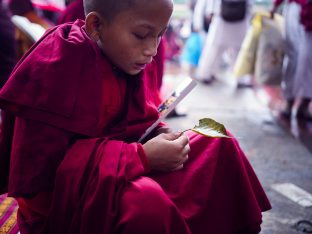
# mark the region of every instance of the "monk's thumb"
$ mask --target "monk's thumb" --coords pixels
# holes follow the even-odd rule
[[[181,132],[173,132],[175,133],[170,133],[164,134],[165,139],[167,140],[171,140],[172,141],[177,139],[181,136]]]

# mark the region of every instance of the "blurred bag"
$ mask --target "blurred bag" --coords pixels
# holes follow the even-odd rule
[[[251,24],[248,29],[245,37],[243,41],[239,52],[233,68],[234,75],[238,78],[248,74],[254,74],[254,68],[256,59],[256,55],[259,37],[261,32],[261,20],[262,14],[258,13],[253,17]]]
[[[276,19],[271,19],[268,17],[261,17],[262,27],[258,43],[256,59],[255,68],[255,80],[257,84],[264,85],[280,85],[282,78],[282,72],[284,52],[284,39],[282,33],[282,25],[278,23]]]
[[[254,16],[244,39],[236,60],[233,70],[234,74],[238,79],[248,74],[254,74],[255,76],[256,83],[261,84],[279,84],[282,77],[282,64],[284,52],[283,25],[284,25],[282,16],[277,14],[275,15],[274,20],[270,19],[269,12],[257,11]]]
[[[185,43],[184,47],[181,54],[181,61],[191,65],[195,67],[198,65],[199,60],[202,50],[203,41],[201,36],[199,33],[195,32],[193,32],[188,38]]]
[[[242,44],[236,59],[233,69],[234,75],[238,78],[248,74],[253,74],[254,72],[254,66],[255,62],[256,52],[258,41],[258,37],[257,32],[254,26],[250,25],[252,26],[249,26],[248,30]]]
[[[226,21],[233,22],[240,21],[244,19],[246,15],[247,9],[247,0],[222,0],[221,3],[221,14],[222,18]]]

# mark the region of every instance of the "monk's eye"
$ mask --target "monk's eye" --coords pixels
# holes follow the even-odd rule
[[[135,37],[136,38],[140,40],[143,40],[147,38],[147,34],[137,33],[133,33],[133,34]]]

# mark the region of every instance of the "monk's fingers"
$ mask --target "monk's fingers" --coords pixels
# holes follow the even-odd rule
[[[181,163],[182,161],[182,165],[183,164],[187,161],[189,157],[187,156],[189,155],[185,155],[182,159]]]
[[[190,151],[190,145],[188,144],[186,144],[183,149],[182,153],[183,155],[187,155]]]
[[[184,164],[188,159],[189,158],[187,154],[183,156],[182,155],[181,159],[172,170],[174,171],[182,169],[184,166]]]
[[[181,133],[179,137],[173,141],[174,143],[182,147],[184,147],[189,144],[189,140],[187,136],[183,133]]]
[[[165,127],[161,127],[156,130],[156,135],[158,135],[164,133],[165,134],[174,132],[171,130],[173,129],[163,126]]]
[[[182,145],[181,147],[183,147],[179,149],[179,154],[178,152],[179,156],[178,156],[179,158],[179,163],[183,163],[182,164],[188,160],[188,155],[190,151],[190,145],[188,144],[188,140],[186,145]]]
[[[181,133],[177,132],[172,132],[168,133],[161,133],[159,136],[164,139],[166,140],[173,141],[178,140],[181,135]]]

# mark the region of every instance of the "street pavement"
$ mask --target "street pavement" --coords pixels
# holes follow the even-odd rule
[[[269,101],[259,92],[252,88],[239,88],[231,82],[226,82],[218,80],[209,85],[198,83],[194,89],[177,107],[177,112],[186,112],[188,116],[182,117],[169,118],[165,120],[174,130],[183,130],[188,129],[197,124],[199,119],[207,117],[212,118],[221,123],[237,137],[241,146],[253,167],[268,196],[273,208],[269,211],[263,214],[262,234],[285,234],[312,233],[312,169],[312,154],[306,145],[312,145],[311,138],[306,138],[309,142],[304,142],[290,131],[290,127],[280,122],[272,110],[269,106]],[[173,72],[167,70],[164,80],[163,89],[163,93],[166,97],[186,75],[178,68]]]

